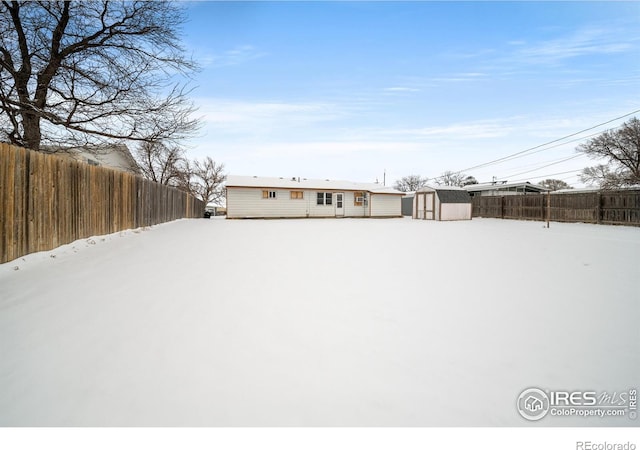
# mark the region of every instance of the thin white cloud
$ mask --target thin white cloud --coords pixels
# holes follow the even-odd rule
[[[220,53],[210,53],[200,58],[199,62],[206,67],[220,67],[237,65],[261,58],[268,55],[268,53],[262,51],[252,45],[238,45],[238,46]]]
[[[424,143],[407,141],[345,140],[332,140],[328,141],[310,141],[280,142],[258,145],[254,151],[254,156],[265,156],[270,158],[274,158],[294,156],[315,156],[350,155],[364,153],[369,156],[373,153],[384,153],[395,154],[405,152],[413,152],[422,150],[426,147]]]
[[[513,126],[504,121],[497,120],[492,122],[488,120],[454,124],[439,126],[435,126],[389,130],[393,134],[400,134],[417,138],[445,138],[451,140],[472,140],[503,137],[513,131]]]
[[[606,30],[595,29],[581,31],[571,36],[539,43],[519,51],[517,55],[526,60],[538,63],[551,63],[563,60],[587,55],[621,53],[631,50],[633,46],[630,42],[619,40],[619,36]]]
[[[397,87],[393,87],[385,88],[384,90],[385,92],[394,93],[416,92],[420,92],[421,90],[416,88],[400,86],[395,86]]]
[[[443,77],[433,78],[430,81],[438,83],[449,82],[466,82],[482,80],[488,76],[486,73],[478,72],[465,72],[461,73],[454,73]]]
[[[213,98],[204,98],[196,100],[202,118],[209,128],[234,132],[254,132],[264,130],[285,129],[293,125],[302,125],[330,121],[344,118],[347,114],[344,109],[335,104],[318,102],[280,102],[276,101],[254,102]]]

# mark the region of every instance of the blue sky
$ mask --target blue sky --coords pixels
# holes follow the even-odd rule
[[[447,170],[460,171],[530,148],[640,109],[640,3],[632,2],[241,2],[189,2],[184,45],[203,68],[194,79],[193,98],[205,123],[198,137],[187,145],[192,157],[211,156],[233,174],[382,181],[385,170],[388,184],[405,175],[416,174],[433,178]],[[627,117],[577,136],[583,139],[532,153],[525,157],[464,172],[482,181],[497,179],[538,181],[547,177],[563,179],[578,187],[577,170],[595,163],[576,153],[574,148],[590,134],[620,125]]]

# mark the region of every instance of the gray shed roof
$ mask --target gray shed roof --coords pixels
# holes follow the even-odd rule
[[[430,186],[428,185],[421,188],[415,192],[436,192],[440,202],[443,203],[470,203],[472,202],[470,194],[462,188],[454,186],[446,186],[438,185]]]
[[[456,190],[438,189],[436,191],[441,203],[471,203],[471,197],[467,191],[461,190]]]

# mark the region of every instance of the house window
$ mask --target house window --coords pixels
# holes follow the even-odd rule
[[[302,199],[304,198],[303,193],[303,191],[291,191],[291,199]]]
[[[267,199],[275,199],[276,197],[276,191],[263,190],[262,193],[262,198]]]
[[[318,192],[317,195],[317,205],[331,205],[332,203],[332,193],[326,192]]]
[[[354,206],[363,206],[363,205],[365,201],[364,192],[355,192],[354,195]]]

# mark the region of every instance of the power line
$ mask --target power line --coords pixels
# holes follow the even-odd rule
[[[566,158],[573,158],[574,156],[579,157],[588,157],[583,153],[579,153],[571,156],[565,157],[560,158],[562,159],[555,158],[548,160],[542,161],[538,161],[510,168],[510,170],[535,170],[539,169],[543,165],[553,163],[563,160]]]
[[[548,161],[542,162],[543,166],[537,166],[534,164],[529,164],[525,166],[520,166],[523,168],[535,166],[536,168],[510,175],[506,177],[499,177],[505,179],[515,176],[517,176],[532,172],[557,164],[573,159],[581,157],[586,157],[586,155],[582,153],[568,157],[558,160]],[[519,156],[509,159],[510,160],[531,155],[537,153],[562,146],[567,144],[585,139],[602,134],[603,132],[616,130],[617,129],[622,128],[623,125],[619,125],[619,126],[607,129],[607,130],[594,133],[578,138],[574,139],[558,144],[532,152],[526,155]],[[549,162],[549,164],[545,163]]]
[[[484,167],[506,161],[523,154],[528,153],[541,148],[542,147],[546,147],[550,145],[567,139],[610,123],[640,112],[640,109],[639,109],[623,115],[607,121],[582,130],[551,141],[517,152],[507,156],[474,166],[455,172],[457,174]],[[566,142],[558,145],[563,145],[569,142]],[[554,147],[550,147],[545,150],[547,150]],[[584,139],[585,137],[579,138]]]
[[[576,154],[578,155],[573,155],[569,157],[558,160],[554,162],[525,171],[510,175],[502,178],[507,179],[517,176],[537,171],[541,169],[565,162],[576,158],[586,156],[582,154]]]
[[[544,178],[553,176],[560,175],[577,172],[584,170],[582,169],[575,169],[577,170],[572,170],[568,171],[555,173],[537,176],[534,178]],[[514,180],[510,181],[515,183],[517,182],[528,181],[528,179],[517,179],[519,180]]]

